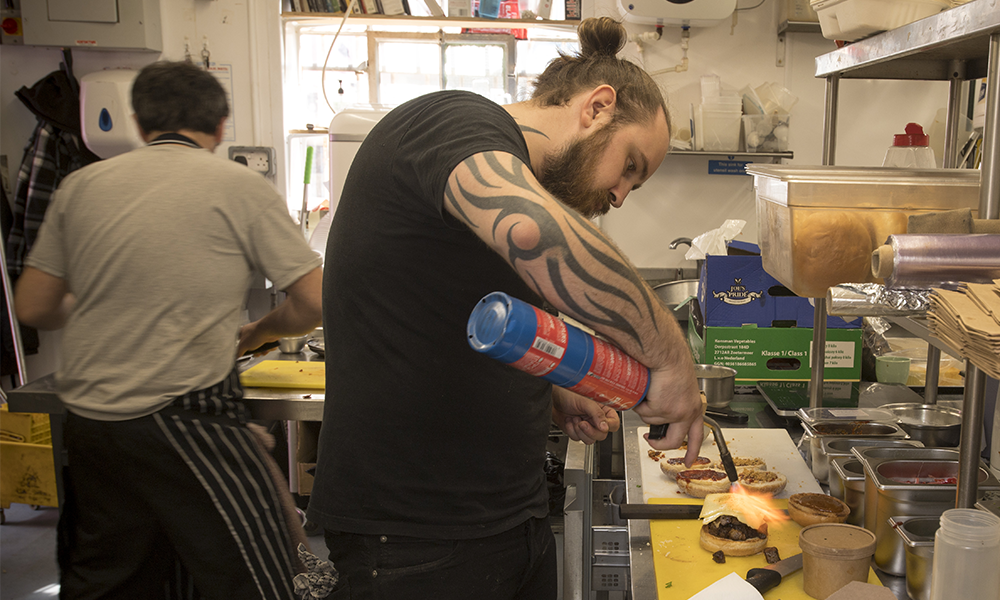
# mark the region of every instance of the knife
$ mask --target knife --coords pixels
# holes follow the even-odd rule
[[[750,584],[762,594],[767,591],[779,585],[784,577],[802,568],[802,554],[800,553],[762,568],[756,568],[750,569],[747,573],[746,581]]]
[[[703,506],[699,504],[687,505],[660,505],[638,504],[617,504],[620,518],[625,520],[634,519],[699,519]]]

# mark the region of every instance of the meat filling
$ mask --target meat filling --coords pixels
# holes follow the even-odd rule
[[[762,532],[754,529],[741,522],[733,516],[724,515],[713,521],[707,525],[708,533],[714,536],[735,541],[745,541],[751,539],[766,539],[767,535],[766,530]]]

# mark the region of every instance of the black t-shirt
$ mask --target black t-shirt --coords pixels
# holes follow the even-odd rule
[[[368,135],[351,166],[329,235],[323,285],[323,305],[326,354],[326,398],[317,469],[307,516],[325,529],[357,533],[464,539],[493,535],[548,512],[544,471],[545,445],[551,420],[551,387],[546,383],[470,349],[465,328],[475,304],[488,293],[501,290],[540,307],[541,301],[502,258],[442,208],[449,173],[465,158],[484,151],[506,151],[530,166],[527,148],[516,122],[502,107],[472,92],[435,92],[402,105],[385,116]]]

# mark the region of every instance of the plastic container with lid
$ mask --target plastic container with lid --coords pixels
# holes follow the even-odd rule
[[[755,163],[747,165],[746,172],[754,177],[758,236],[764,270],[798,296],[824,299],[829,288],[842,283],[884,283],[872,274],[871,253],[891,235],[906,233],[908,216],[967,207],[978,218],[980,172],[970,169],[904,169],[879,167],[797,166]]]
[[[904,134],[897,134],[893,136],[893,145],[888,148],[883,163],[883,167],[927,169],[933,169],[937,167],[934,151],[929,146],[929,136],[924,133],[922,127],[916,123],[907,123]]]
[[[823,37],[835,40],[854,41],[882,31],[891,30],[935,14],[950,7],[948,0],[810,0],[811,8],[817,13]]]
[[[944,511],[940,519],[940,526],[935,535],[930,600],[948,600],[960,598],[1000,598],[1000,517],[989,512],[975,509],[957,508]]]
[[[866,529],[852,525],[824,523],[805,527],[799,533],[799,543],[803,557],[803,589],[810,597],[823,600],[852,581],[867,582],[871,561],[876,545],[875,535]]]

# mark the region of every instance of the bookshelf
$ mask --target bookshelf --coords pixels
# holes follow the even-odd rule
[[[346,22],[357,25],[374,26],[420,26],[444,28],[509,29],[547,28],[568,31],[575,31],[579,21],[565,20],[490,19],[477,17],[443,17],[400,15],[378,15],[364,14],[350,16]],[[312,24],[335,23],[343,18],[343,13],[287,12],[282,13],[283,21],[305,25]]]

